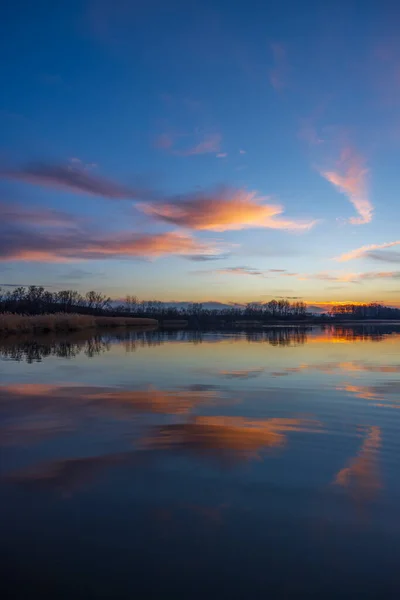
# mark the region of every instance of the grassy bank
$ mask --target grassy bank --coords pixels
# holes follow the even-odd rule
[[[59,313],[44,315],[21,315],[9,313],[0,314],[0,335],[6,335],[22,333],[35,333],[58,332],[77,331],[94,328],[121,327],[157,327],[159,322],[155,319],[145,318],[99,316],[85,315],[79,314]]]

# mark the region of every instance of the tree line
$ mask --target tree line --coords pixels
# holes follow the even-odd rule
[[[264,303],[252,302],[242,306],[223,307],[215,309],[206,308],[200,303],[192,303],[184,307],[171,307],[160,301],[154,300],[139,300],[135,295],[129,295],[117,305],[111,298],[101,292],[92,290],[84,294],[74,290],[50,291],[41,286],[20,287],[5,291],[0,288],[0,313],[32,314],[50,314],[58,312],[116,316],[120,314],[161,319],[185,319],[194,324],[229,323],[242,320],[267,321],[297,321],[313,319],[321,321],[379,319],[400,319],[400,309],[385,306],[379,303],[359,304],[334,304],[327,313],[318,317],[309,312],[307,305],[301,301],[290,302],[285,299],[274,299]]]
[[[344,320],[382,319],[400,319],[400,309],[386,306],[379,303],[374,302],[367,304],[352,304],[350,303],[333,305],[330,309],[329,314],[332,318]]]
[[[20,314],[51,314],[57,312],[80,312],[84,314],[96,314],[105,312],[111,310],[111,298],[99,292],[94,291],[90,291],[83,295],[74,290],[66,290],[55,292],[48,291],[43,286],[34,286],[24,287],[20,286],[15,288],[11,291],[3,291],[0,287],[0,312],[10,312]]]
[[[140,300],[135,296],[129,295],[118,305],[103,293],[95,291],[89,291],[85,295],[75,290],[65,290],[52,292],[41,286],[34,286],[24,287],[20,286],[6,292],[0,288],[0,312],[6,312],[20,314],[51,314],[57,312],[118,315],[125,314],[140,317],[149,317],[165,319],[185,319],[203,321],[207,321],[215,319],[223,319],[229,322],[245,318],[253,320],[281,319],[285,320],[296,319],[303,319],[309,316],[305,302],[290,302],[285,299],[274,300],[264,303],[249,303],[243,307],[235,306],[227,308],[213,309],[206,308],[200,303],[192,303],[184,307],[172,307],[160,301],[152,300]]]

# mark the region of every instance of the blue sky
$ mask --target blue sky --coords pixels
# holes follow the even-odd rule
[[[179,2],[108,0],[33,3],[20,0],[7,7],[0,24],[2,98],[0,104],[0,284],[38,284],[60,288],[99,289],[116,298],[132,292],[145,299],[177,300],[264,301],[274,296],[297,297],[310,302],[379,300],[399,304],[400,259],[398,161],[400,146],[400,43],[397,38],[400,13],[394,2]]]

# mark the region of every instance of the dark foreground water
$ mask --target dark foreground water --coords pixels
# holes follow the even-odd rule
[[[142,333],[81,337],[8,340],[0,343],[0,450],[1,454],[0,585],[7,598],[130,598],[244,598],[399,598],[400,589],[400,326],[349,328],[276,328],[248,334]]]

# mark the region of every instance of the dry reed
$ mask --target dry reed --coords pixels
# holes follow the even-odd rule
[[[76,331],[93,328],[112,327],[157,327],[158,321],[154,319],[139,318],[127,317],[97,316],[77,314],[60,313],[40,315],[21,315],[10,313],[0,314],[0,335],[14,334]]]

